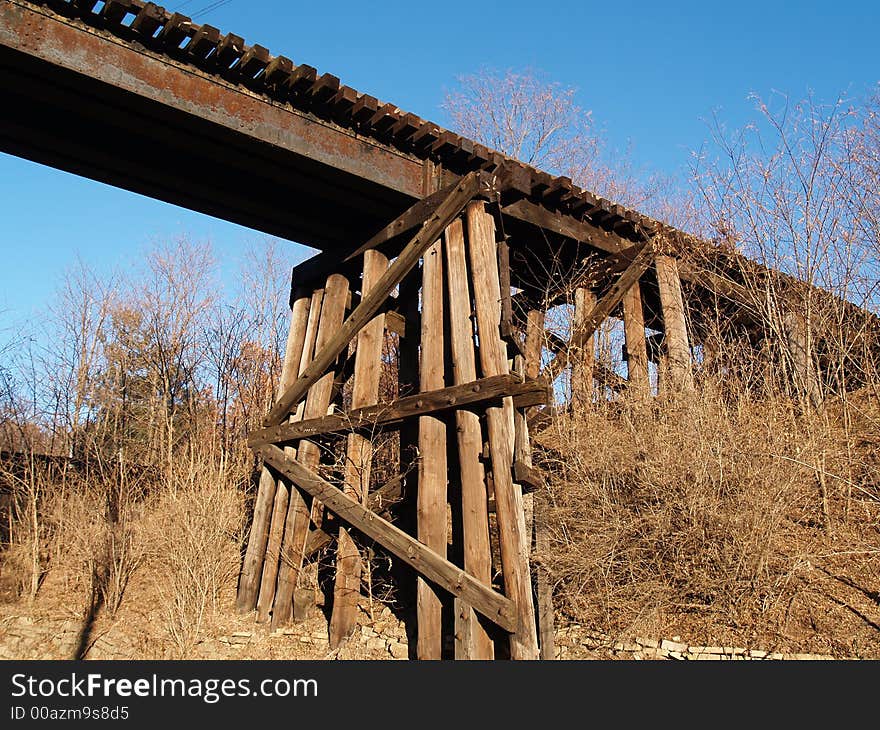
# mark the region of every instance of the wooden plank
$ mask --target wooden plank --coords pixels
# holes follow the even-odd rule
[[[580,407],[592,403],[593,389],[593,369],[595,357],[595,335],[591,334],[581,344],[568,347],[568,355],[571,366],[571,387],[573,404]],[[585,329],[586,323],[588,318],[596,306],[596,296],[593,291],[585,287],[577,287],[574,293],[574,308],[572,328],[573,333],[578,333]]]
[[[344,261],[348,262],[358,257],[368,250],[376,248],[426,222],[439,206],[449,195],[454,190],[456,183],[431,194],[417,202],[394,220],[378,232],[357,250],[347,256]]]
[[[266,443],[282,443],[300,439],[359,430],[372,430],[379,426],[386,427],[416,416],[434,414],[466,406],[475,406],[508,396],[513,397],[516,408],[547,404],[551,399],[551,394],[544,379],[529,379],[524,382],[517,376],[508,374],[478,379],[471,382],[408,396],[387,403],[355,410],[347,414],[334,414],[296,423],[291,423],[258,430],[248,436],[248,446],[253,447]]]
[[[323,346],[309,367],[279,399],[265,420],[265,426],[273,426],[281,422],[290,409],[321,376],[364,325],[372,318],[384,301],[410,270],[416,265],[423,254],[437,239],[445,228],[461,211],[470,199],[478,193],[480,188],[480,178],[477,173],[471,173],[464,177],[387,270],[375,287],[362,300],[341,326],[335,336]]]
[[[466,601],[482,614],[506,631],[511,631],[518,625],[515,609],[510,600],[489,588],[417,540],[369,510],[298,461],[286,457],[281,449],[272,445],[263,445],[256,451],[260,456],[302,490],[321,502],[341,520],[375,541],[427,579]]]
[[[276,493],[275,480],[267,470],[262,470],[260,477],[246,553],[241,570],[236,600],[236,608],[239,613],[244,613],[254,609],[257,603],[261,577],[270,535],[270,527]],[[301,350],[305,335],[305,329],[303,325],[303,315],[308,316],[309,296],[298,296],[291,307],[291,319],[285,355],[282,365],[282,382],[291,369],[292,364],[298,365],[297,347]],[[283,387],[279,383],[279,392],[283,392]]]
[[[624,295],[634,283],[638,281],[644,272],[649,267],[654,256],[653,245],[645,244],[632,263],[620,276],[605,295],[600,299],[577,331],[573,332],[568,347],[582,347],[585,341],[592,336],[598,327],[620,303]],[[548,373],[554,373],[559,369],[565,355],[561,353],[557,353],[544,370]]]
[[[555,660],[555,626],[550,577],[545,562],[549,544],[548,519],[548,510],[549,502],[547,493],[534,495],[534,514],[533,525],[535,544],[537,555],[536,578],[536,602],[540,659],[545,660]],[[525,366],[525,375],[532,377],[540,372],[542,347],[545,340],[544,334],[545,314],[543,310],[530,310],[527,315],[526,329]],[[522,474],[515,474],[520,483],[525,481]],[[530,424],[527,411],[526,426]],[[517,464],[513,466],[516,473]]]
[[[527,314],[526,321],[526,331],[523,356],[525,360],[525,374],[527,378],[537,378],[540,374],[542,354],[545,343],[545,332],[544,328],[545,314],[544,309],[530,309]]]
[[[538,490],[544,486],[544,481],[540,474],[533,466],[530,462],[530,454],[529,460],[521,459],[514,459],[513,472],[515,480],[522,486],[524,492]],[[528,452],[524,451],[522,456],[526,456]]]
[[[338,534],[333,606],[329,630],[330,649],[335,649],[356,627],[358,597],[360,593],[362,566],[360,554],[346,528],[341,527]],[[379,395],[385,314],[378,314],[358,334],[352,389],[352,408],[361,408],[376,404]],[[372,465],[372,442],[360,433],[348,433],[343,481],[345,494],[366,504]],[[388,267],[388,258],[378,251],[369,250],[364,253],[362,293],[366,294],[374,287]]]
[[[515,605],[517,614],[516,630],[511,637],[511,658],[516,659],[537,659],[538,652],[528,555],[530,539],[526,536],[521,489],[512,479],[513,445],[513,400],[505,397],[502,407],[489,407],[486,413],[500,543],[505,592]],[[508,371],[507,353],[499,331],[501,317],[499,281],[493,219],[486,211],[482,201],[468,204],[466,211],[470,260],[480,345],[479,354],[484,376],[504,374]]]
[[[404,475],[398,475],[376,490],[368,495],[367,507],[384,518],[389,518],[391,507],[400,501],[403,490]],[[309,558],[332,542],[333,536],[322,528],[315,528],[309,533],[304,550],[304,560]]]
[[[276,487],[265,557],[262,569],[259,593],[256,606],[256,622],[268,621],[274,600],[276,583],[284,525],[288,508],[290,488],[283,480],[279,478]],[[308,297],[302,289],[298,294],[294,294],[291,321],[278,389],[279,393],[283,392],[295,378],[303,366],[303,356],[305,352],[311,353],[314,343],[314,328],[309,332],[310,311],[312,299],[317,298],[318,310],[323,292],[317,292]]]
[[[513,313],[511,293],[510,253],[507,240],[497,243],[498,255],[499,278],[501,301],[501,315],[500,332],[502,337],[509,341],[515,338],[516,334],[513,319]]]
[[[693,380],[690,349],[684,303],[676,259],[666,255],[657,255],[655,263],[658,287],[664,324],[666,351],[666,371],[662,381],[669,384],[668,390],[675,392],[685,392],[693,389]]]
[[[627,354],[627,379],[631,390],[638,396],[647,396],[650,392],[650,388],[647,347],[646,348],[644,313],[640,284],[636,281],[625,294],[623,298],[623,316],[625,343]]]
[[[453,601],[454,617],[454,659],[459,660],[472,660],[484,658],[476,655],[473,634],[475,628],[476,618],[474,610],[457,596]]]
[[[587,222],[577,220],[573,217],[554,212],[526,200],[520,200],[502,208],[502,213],[518,220],[530,223],[540,228],[555,232],[578,241],[591,245],[600,250],[618,256],[632,246],[632,242]]]
[[[538,619],[540,646],[540,659],[545,660],[555,660],[555,632],[554,628],[555,620],[552,598],[552,585],[547,563],[550,551],[550,536],[547,513],[548,509],[548,501],[545,495],[537,500],[536,508],[535,537],[537,557],[536,581],[537,585]]]
[[[426,415],[419,418],[419,441],[417,516],[417,533],[419,541],[445,558],[447,542],[447,474],[446,423],[435,415]],[[439,240],[424,253],[422,268],[422,299],[420,377],[420,389],[424,391],[441,389],[445,386],[444,315],[442,240]],[[421,659],[440,659],[442,651],[442,597],[433,585],[420,578],[417,582],[417,656]]]
[[[491,585],[492,567],[488,517],[488,496],[481,456],[483,438],[478,414],[459,408],[455,415],[462,504],[463,555],[465,570],[487,586]],[[453,365],[453,381],[458,386],[477,380],[477,371],[474,347],[474,332],[471,317],[471,297],[468,279],[463,223],[456,219],[447,228],[445,234],[450,331],[450,347]],[[455,608],[456,624],[456,658],[493,659],[494,646],[487,632],[475,619],[472,607],[460,602]]]
[[[301,570],[304,547],[309,527],[309,510],[305,500],[294,498],[295,490],[291,493],[281,552],[281,557],[271,624],[273,630],[288,623],[292,617],[293,596]],[[325,287],[316,341],[315,352],[320,352],[334,336],[343,321],[349,286],[347,278],[334,273],[327,280]],[[331,399],[334,382],[334,372],[330,370],[314,383],[308,391],[302,413],[303,419],[325,415]],[[302,441],[297,448],[297,459],[308,468],[315,469],[321,460],[318,446],[309,441]],[[314,358],[304,372],[308,371],[314,364]]]

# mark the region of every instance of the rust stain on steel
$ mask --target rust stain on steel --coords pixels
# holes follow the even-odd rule
[[[203,74],[145,50],[137,50],[99,32],[74,26],[62,19],[8,2],[0,3],[0,44],[207,120],[278,147],[344,171],[415,198],[422,197],[422,162],[393,149],[356,135],[352,132],[311,118],[303,113],[269,100],[245,89]]]

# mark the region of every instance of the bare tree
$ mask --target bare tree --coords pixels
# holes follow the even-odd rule
[[[476,73],[459,77],[457,88],[447,93],[442,107],[448,114],[456,131],[518,160],[553,173],[570,177],[575,183],[597,194],[634,207],[648,205],[659,211],[668,212],[669,208],[662,205],[663,196],[669,193],[669,181],[661,176],[647,174],[633,163],[631,150],[610,150],[603,130],[596,125],[591,111],[582,109],[576,102],[577,89],[549,80],[543,73],[533,70],[499,72],[484,68]]]

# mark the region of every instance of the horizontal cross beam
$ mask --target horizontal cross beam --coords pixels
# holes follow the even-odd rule
[[[261,429],[249,435],[248,444],[252,449],[267,443],[281,443],[328,434],[355,431],[390,425],[411,417],[426,415],[466,406],[493,401],[506,396],[513,396],[515,406],[526,407],[546,404],[552,396],[545,381],[534,379],[522,380],[516,375],[500,375],[481,379],[468,383],[419,393],[395,400],[390,403],[374,405],[354,410],[347,414],[335,414]]]

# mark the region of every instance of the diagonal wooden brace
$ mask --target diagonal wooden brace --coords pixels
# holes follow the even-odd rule
[[[457,183],[446,187],[418,201],[393,221],[384,227],[359,248],[344,258],[344,262],[349,262],[371,249],[378,248],[389,241],[426,222],[442,203],[455,189]]]
[[[629,266],[620,276],[604,296],[599,300],[580,326],[572,335],[565,351],[558,352],[542,371],[547,374],[548,380],[554,380],[564,366],[564,362],[568,351],[581,348],[594,333],[598,327],[620,303],[626,293],[641,277],[651,264],[654,257],[654,246],[649,242],[644,244]]]
[[[421,576],[443,588],[462,600],[503,629],[512,632],[516,627],[516,611],[512,601],[479,581],[420,542],[368,509],[309,469],[285,455],[281,448],[266,443],[255,450],[270,465],[302,490],[321,502],[342,521],[374,540],[418,572]]]
[[[417,263],[424,253],[444,231],[447,225],[459,215],[467,203],[480,192],[481,178],[478,173],[470,173],[458,183],[387,270],[376,284],[344,322],[337,335],[318,352],[312,362],[299,377],[279,398],[264,421],[265,427],[278,425],[315,382],[325,374],[327,370],[349,343],[375,314],[392,291]]]

